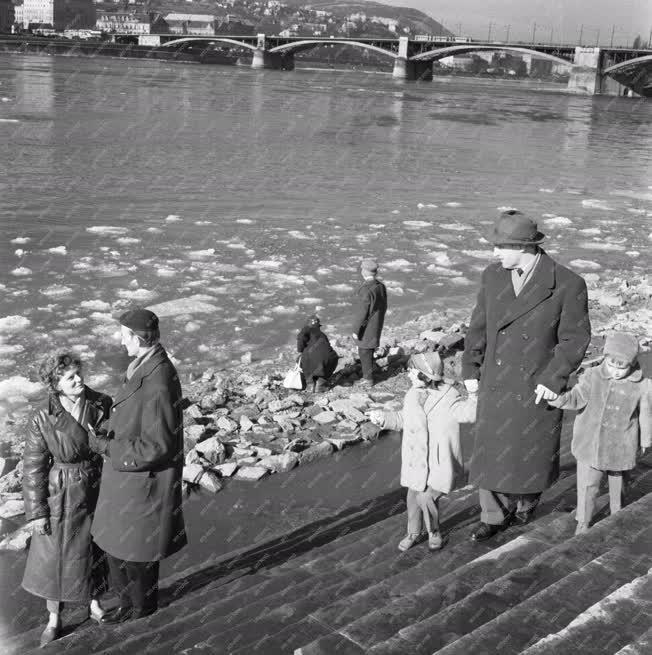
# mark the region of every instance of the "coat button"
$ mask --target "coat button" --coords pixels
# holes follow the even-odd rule
[[[523,333],[522,336],[522,337],[524,340],[528,340],[529,338],[528,334]]]
[[[501,359],[497,359],[496,361],[496,365],[499,366],[503,365],[502,364],[502,360]]]
[[[500,333],[500,334],[504,336],[506,333],[506,331],[505,330],[501,330]]]
[[[516,397],[517,400],[520,401],[522,400],[522,396],[521,394],[517,394]]]

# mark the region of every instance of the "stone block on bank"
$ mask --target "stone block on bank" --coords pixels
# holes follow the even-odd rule
[[[325,441],[308,448],[300,453],[299,458],[300,464],[303,465],[317,460],[331,455],[334,449],[333,445],[327,441]]]
[[[225,416],[221,416],[217,421],[216,424],[218,428],[228,434],[235,432],[238,428],[238,424],[234,421],[230,419]]]
[[[0,551],[22,551],[26,549],[31,537],[31,529],[27,526],[23,526],[0,541]]]
[[[337,419],[336,413],[333,411],[323,411],[313,416],[312,419],[316,422],[323,425],[334,423]]]
[[[187,451],[195,447],[197,443],[204,435],[206,431],[205,426],[196,424],[186,427],[184,430],[184,441]]]
[[[0,457],[0,477],[1,477],[14,470],[18,465],[21,460],[19,458],[11,457]]]
[[[202,418],[203,414],[202,414],[201,410],[197,404],[193,404],[189,406],[184,410],[184,417],[189,417],[193,419],[197,419]]]
[[[364,410],[368,406],[371,401],[370,397],[365,393],[357,392],[350,394],[348,399],[355,409],[360,410]]]
[[[263,466],[272,471],[278,473],[283,473],[292,469],[298,465],[300,457],[297,453],[289,451],[281,454],[270,455],[260,460],[259,465]]]
[[[24,514],[24,500],[6,500],[0,503],[0,518],[10,518],[18,516]]]
[[[239,420],[240,426],[240,432],[246,432],[253,428],[254,424],[249,417],[245,415],[241,415]]]
[[[268,408],[270,412],[275,413],[279,412],[286,409],[293,407],[298,404],[302,405],[304,403],[296,403],[294,395],[279,399],[273,400],[268,404]]]
[[[219,479],[216,473],[210,470],[206,470],[200,477],[198,481],[200,487],[212,493],[217,493],[222,489],[222,485],[219,481]]]
[[[201,465],[197,464],[190,464],[183,467],[182,479],[187,482],[191,484],[198,484],[200,479],[204,473],[204,469]]]
[[[379,391],[371,392],[369,395],[373,402],[380,403],[384,403],[391,400],[395,399],[395,394],[389,392]]]
[[[380,430],[378,426],[370,422],[360,425],[360,435],[363,440],[368,441],[374,441],[378,439],[380,434]]]
[[[352,421],[348,420],[341,421],[337,426],[337,431],[346,432],[354,432],[358,430],[358,422]],[[361,422],[368,421],[364,415]]]
[[[216,437],[211,437],[199,443],[195,446],[195,450],[206,460],[213,465],[222,464],[226,459],[226,450],[224,444]]]
[[[236,473],[234,477],[235,479],[249,481],[255,481],[260,479],[268,474],[268,469],[264,467],[260,466],[247,466],[239,469]]]
[[[341,450],[345,447],[355,444],[361,440],[361,436],[358,434],[354,434],[350,433],[352,434],[344,435],[345,434],[334,436],[327,437],[327,441],[333,445],[336,450]]]
[[[263,458],[261,457],[266,457],[272,455],[273,453],[272,449],[260,446],[256,446],[255,448],[257,456]]]
[[[419,336],[420,340],[426,340],[434,342],[435,344],[439,344],[441,339],[445,336],[445,332],[438,330],[426,330],[421,332]]]
[[[464,347],[464,335],[460,333],[453,333],[451,334],[446,334],[441,340],[439,344],[441,347],[452,350],[453,349],[460,349]]]
[[[4,475],[0,478],[0,493],[7,493],[18,492],[22,490],[23,468],[23,462],[19,461],[16,467],[8,473]]]
[[[253,456],[239,457],[235,458],[235,460],[239,466],[245,466],[252,465],[258,463],[260,458],[255,455],[251,455]]]
[[[238,462],[227,462],[212,467],[212,470],[218,473],[222,477],[231,477],[235,472],[238,468]]]
[[[205,395],[201,398],[200,403],[200,407],[206,411],[210,411],[215,409],[219,407],[223,407],[227,400],[225,393],[221,391],[217,391]]]

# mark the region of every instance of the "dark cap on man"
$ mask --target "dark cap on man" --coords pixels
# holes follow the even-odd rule
[[[120,316],[119,319],[120,324],[134,331],[150,331],[158,329],[159,325],[159,320],[156,314],[146,309],[138,307],[127,311]]]
[[[308,317],[308,325],[313,326],[317,326],[321,325],[320,320],[320,318],[315,314],[312,315]]]
[[[532,245],[538,245],[545,239],[545,235],[538,230],[537,223],[518,210],[512,209],[502,212],[494,224],[492,232],[486,238],[496,246],[505,245],[525,246]]]

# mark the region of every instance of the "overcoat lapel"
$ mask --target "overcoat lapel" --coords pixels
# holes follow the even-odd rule
[[[518,296],[514,295],[511,280],[511,273],[505,270],[506,280],[512,290],[512,300],[506,308],[505,313],[501,316],[497,325],[498,331],[530,311],[552,295],[552,290],[555,285],[554,261],[543,252],[541,258],[533,275]]]
[[[113,406],[123,402],[138,391],[142,385],[144,378],[151,374],[153,370],[165,361],[167,357],[165,350],[160,346],[158,350],[148,359],[141,366],[137,368],[132,378],[126,381],[124,385],[119,391],[114,401]]]

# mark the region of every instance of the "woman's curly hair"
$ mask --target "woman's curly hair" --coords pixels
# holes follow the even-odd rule
[[[82,362],[79,356],[72,352],[59,350],[50,353],[45,356],[41,362],[38,369],[38,374],[39,378],[52,392],[56,392],[59,381],[64,372],[73,368],[82,369]]]

